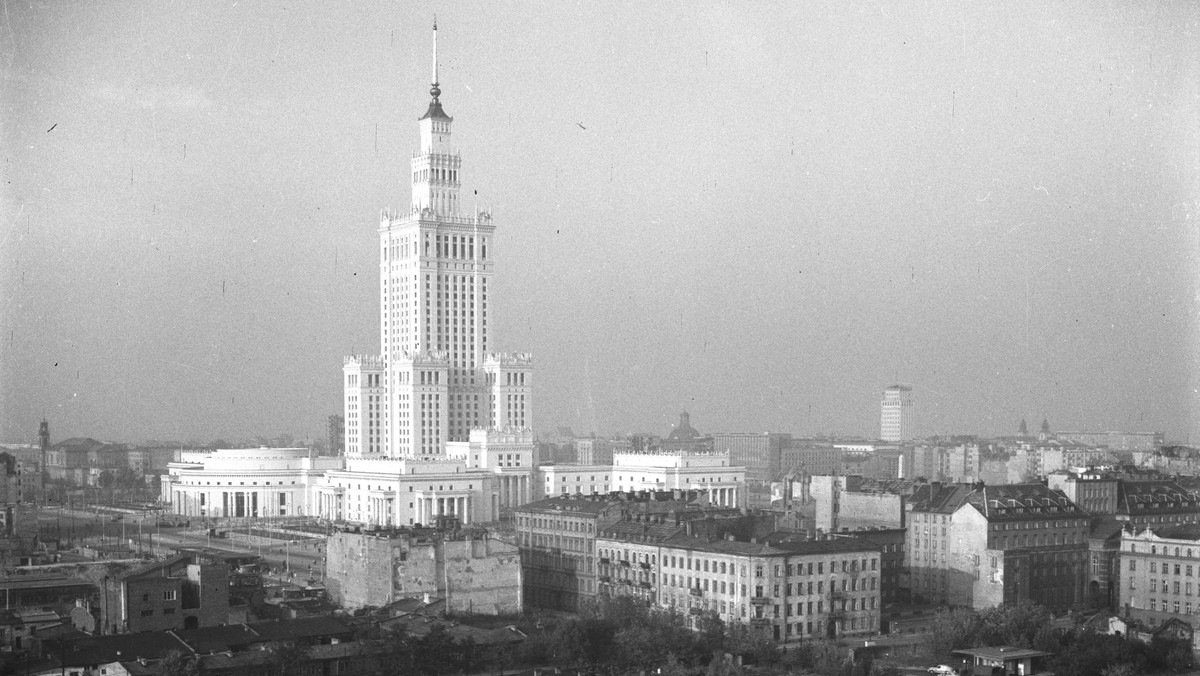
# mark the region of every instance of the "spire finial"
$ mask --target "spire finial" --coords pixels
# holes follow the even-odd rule
[[[424,116],[418,119],[439,118],[450,119],[442,109],[439,98],[441,93],[439,85],[437,50],[437,25],[436,16],[434,16],[433,27],[432,72],[432,80],[430,92],[431,96],[431,100],[428,108]]]
[[[437,23],[435,14],[433,22],[433,39],[432,62],[432,88],[431,93],[435,99],[439,96],[440,92],[438,88],[439,79],[438,74],[437,47]]]

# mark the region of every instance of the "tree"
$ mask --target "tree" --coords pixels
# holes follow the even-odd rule
[[[765,633],[741,624],[730,626],[727,632],[725,643],[726,652],[746,658],[748,663],[752,663],[759,666],[773,664],[779,661],[779,654],[773,642]]]
[[[714,612],[709,611],[697,617],[695,624],[697,648],[699,653],[723,653],[726,647],[727,630],[724,621]]]
[[[443,624],[435,624],[427,634],[417,639],[413,645],[414,667],[417,673],[432,676],[451,673],[457,670],[456,657],[458,653],[458,647],[454,639],[446,630]]]
[[[1107,666],[1100,672],[1101,676],[1136,676],[1138,672],[1131,663],[1122,663]]]
[[[290,642],[277,641],[268,644],[265,649],[269,655],[269,661],[273,667],[274,673],[280,676],[289,676],[300,672],[303,666],[308,662],[309,656],[307,648]]]
[[[177,650],[172,650],[165,655],[160,664],[159,672],[161,676],[200,676],[202,670],[199,659],[195,655],[187,654]]]
[[[975,638],[979,645],[1010,645],[1027,648],[1031,647],[1040,629],[1050,624],[1051,615],[1045,607],[1031,603],[1024,603],[1013,606],[1009,605],[997,606],[984,611],[979,616],[978,636]]]
[[[1146,664],[1145,645],[1139,641],[1132,641],[1120,636],[1085,632],[1065,637],[1063,646],[1050,660],[1049,668],[1058,676],[1092,676],[1113,665],[1132,664],[1138,673]]]
[[[113,472],[108,469],[101,471],[97,478],[97,484],[100,488],[107,489],[111,488],[113,486],[115,479]]]
[[[932,620],[930,630],[925,640],[925,646],[931,655],[940,657],[955,649],[975,646],[981,627],[980,619],[973,611],[962,609],[948,609],[939,611]]]

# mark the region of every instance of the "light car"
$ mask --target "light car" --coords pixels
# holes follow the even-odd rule
[[[943,664],[935,667],[931,667],[927,670],[930,675],[937,676],[957,676],[956,670],[949,666]]]

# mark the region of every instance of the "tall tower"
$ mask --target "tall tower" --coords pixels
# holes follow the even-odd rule
[[[441,106],[437,56],[437,25],[433,26],[432,97],[424,114],[418,120],[419,148],[410,161],[411,198],[407,210],[383,210],[378,229],[380,244],[380,357],[347,357],[345,367],[347,454],[395,457],[433,457],[442,455],[447,441],[468,441],[472,429],[527,427],[531,424],[532,362],[528,354],[491,354],[488,295],[493,275],[494,227],[490,213],[477,211],[467,217],[460,214],[461,158],[452,143],[452,119]]]
[[[903,385],[892,385],[885,388],[881,402],[880,435],[881,440],[891,442],[901,442],[910,440],[914,438],[915,429],[911,393],[911,387]]]
[[[44,502],[46,498],[46,485],[49,479],[48,466],[48,450],[50,446],[50,435],[48,422],[44,417],[39,426],[40,467],[38,481],[41,486],[41,494],[40,499]]]

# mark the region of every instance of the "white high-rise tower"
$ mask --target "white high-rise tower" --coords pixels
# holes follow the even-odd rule
[[[406,211],[383,210],[378,230],[380,245],[380,308],[381,356],[347,356],[344,365],[346,451],[348,455],[416,458],[444,456],[446,442],[469,441],[471,429],[525,429],[532,424],[532,360],[528,354],[491,353],[489,292],[494,271],[493,223],[490,213],[477,211],[464,217],[460,212],[461,158],[452,143],[452,119],[441,107],[437,62],[437,28],[434,24],[431,102],[418,123],[421,144],[411,160],[411,201]]]
[[[915,428],[911,395],[912,388],[904,385],[891,385],[884,390],[881,402],[880,437],[882,441],[895,442],[907,441],[914,438]]]

